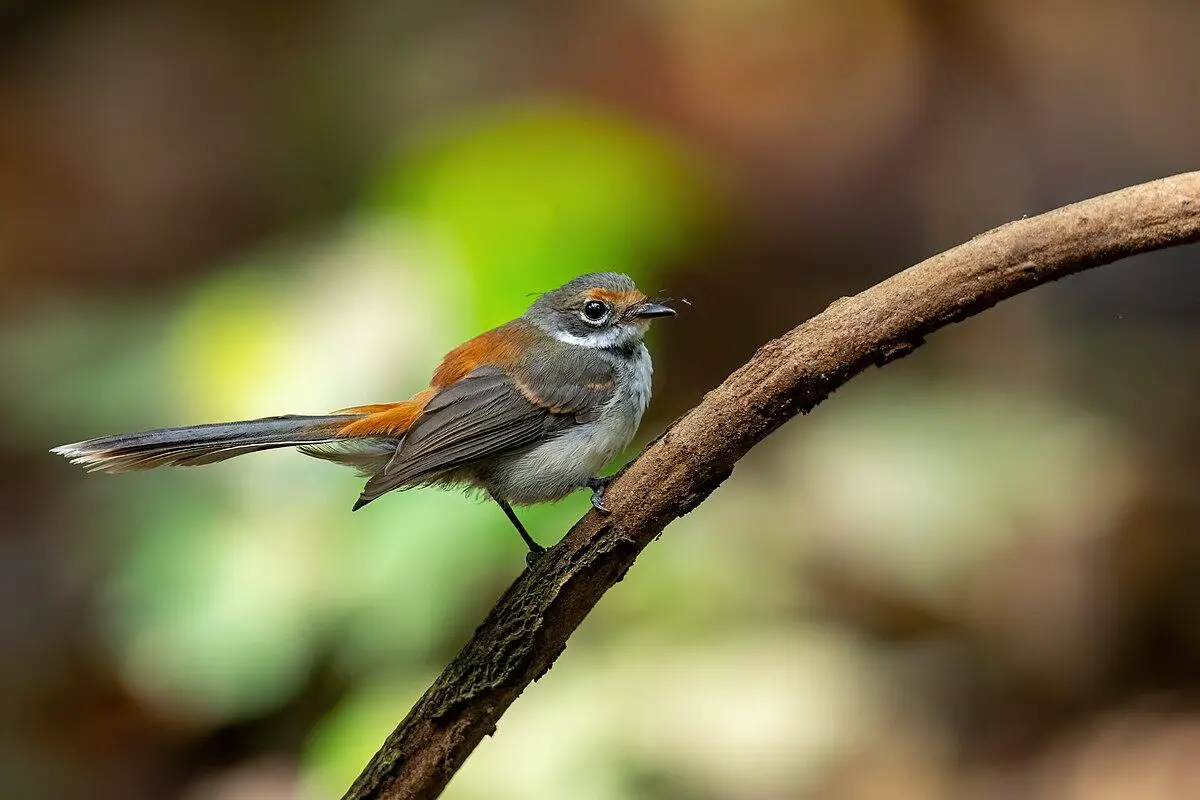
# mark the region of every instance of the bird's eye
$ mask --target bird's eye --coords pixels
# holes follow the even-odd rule
[[[603,321],[607,316],[609,312],[608,306],[600,301],[592,300],[585,303],[582,310],[582,313],[586,321],[594,324]]]

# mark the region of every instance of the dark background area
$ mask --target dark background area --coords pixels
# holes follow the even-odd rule
[[[404,397],[420,388],[442,353],[472,334],[520,313],[533,294],[593,268],[627,271],[646,289],[691,301],[681,318],[655,326],[656,394],[640,438],[652,437],[764,343],[834,301],[997,224],[1200,164],[1200,6],[1191,2],[861,0],[655,2],[42,2],[0,1],[0,370],[0,797],[226,800],[337,797],[522,566],[521,545],[496,509],[432,491],[400,495],[350,516],[358,481],[331,467],[279,452],[194,471],[88,477],[45,452],[52,445],[119,430],[327,409]],[[754,451],[706,505],[672,527],[588,621],[550,675],[523,696],[446,791],[453,798],[1039,798],[1099,800],[1200,797],[1200,251],[1191,246],[1132,260],[1034,291],[940,334],[906,360],[864,376]],[[584,495],[527,513],[533,533],[548,544],[587,506]]]

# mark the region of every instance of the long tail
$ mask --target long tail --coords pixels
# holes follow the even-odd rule
[[[107,436],[53,448],[51,452],[61,455],[93,472],[119,473],[163,466],[193,466],[213,463],[247,453],[283,447],[304,446],[312,447],[343,441],[338,434],[340,428],[364,416],[352,413],[324,416],[304,416],[290,415],[235,422],[160,429],[135,433]]]

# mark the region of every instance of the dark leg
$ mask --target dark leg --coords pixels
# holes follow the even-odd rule
[[[592,506],[601,513],[606,515],[612,512],[604,505],[603,500],[605,491],[615,476],[603,477],[598,476],[589,479],[585,484],[586,488],[591,489],[593,493],[591,499]]]
[[[504,512],[530,550],[526,557],[527,564],[532,564],[536,557],[545,552],[545,548],[536,542],[526,530],[509,504],[505,501],[493,495],[491,496]]]

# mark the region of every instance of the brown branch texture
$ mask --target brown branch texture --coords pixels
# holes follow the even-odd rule
[[[843,297],[813,318],[765,346],[630,463],[605,494],[611,516],[588,512],[563,539],[510,586],[473,636],[382,745],[343,800],[435,798],[483,737],[495,731],[498,719],[525,688],[551,668],[572,633],[610,587],[622,579],[640,551],[672,521],[694,509],[729,476],[738,459],[794,415],[809,412],[845,382],[871,365],[881,366],[914,351],[928,334],[1041,284],[1132,255],[1200,240],[1200,171],[1139,185],[1004,225],[916,265],[852,297]]]

